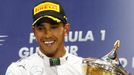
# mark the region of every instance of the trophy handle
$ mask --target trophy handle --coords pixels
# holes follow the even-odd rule
[[[114,48],[112,49],[118,50],[118,49],[120,46],[120,40],[117,40],[114,44]]]
[[[117,51],[120,46],[120,40],[117,40],[114,44],[113,50],[115,50],[115,55],[116,53],[115,58],[115,59],[118,63],[119,61],[119,57],[118,59]]]
[[[117,51],[120,46],[120,40],[117,40],[114,44],[112,51],[111,51],[107,54],[101,58],[102,60],[113,63],[114,64],[120,64],[119,61],[119,60],[118,56]]]

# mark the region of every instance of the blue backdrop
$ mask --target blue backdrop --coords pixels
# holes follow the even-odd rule
[[[121,47],[120,47],[118,52],[122,65],[133,75],[134,73],[134,0],[58,0],[64,8],[66,13],[68,17],[68,21],[71,25],[71,30],[69,34],[66,38],[65,40],[66,44],[66,46],[69,50],[70,53],[80,56],[85,57],[101,57],[109,52],[113,47],[114,42],[118,39],[121,41]],[[7,67],[8,67],[10,63],[19,59],[20,58],[31,55],[33,53],[38,49],[35,40],[35,38],[32,32],[32,9],[35,4],[41,1],[42,0],[0,0],[0,75],[4,75]]]

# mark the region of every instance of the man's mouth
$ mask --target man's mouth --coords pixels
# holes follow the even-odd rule
[[[53,41],[43,41],[45,45],[49,47],[53,45],[55,43],[54,39]]]

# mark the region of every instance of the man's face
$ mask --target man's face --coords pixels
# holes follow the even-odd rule
[[[47,55],[47,56],[51,56],[52,54],[52,56],[59,52],[59,51],[63,52],[60,50],[64,50],[64,38],[65,36],[68,32],[67,31],[69,27],[67,25],[63,26],[65,25],[62,23],[55,24],[53,25],[49,23],[42,23],[42,24],[38,26],[34,26],[33,31],[37,40],[37,41],[39,44],[41,51]]]

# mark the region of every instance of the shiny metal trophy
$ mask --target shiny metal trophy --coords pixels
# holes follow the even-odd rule
[[[84,71],[84,75],[131,75],[128,73],[129,72],[125,70],[120,63],[117,55],[117,51],[120,45],[120,41],[118,39],[115,43],[113,48],[111,52],[110,52],[106,55],[103,57],[99,59],[91,58],[86,58],[83,60],[83,64],[85,64]]]

